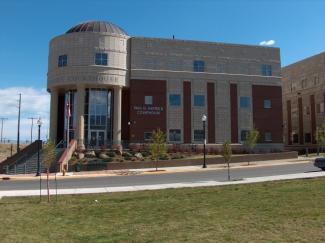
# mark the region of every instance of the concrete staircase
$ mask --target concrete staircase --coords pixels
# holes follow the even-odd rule
[[[37,172],[38,159],[38,155],[37,151],[31,155],[28,155],[24,156],[17,161],[11,164],[4,166],[5,174],[33,174]],[[50,172],[54,172],[58,171],[58,167],[57,162],[59,159],[64,150],[63,146],[63,142],[62,141],[56,145],[55,151],[56,155],[56,159],[55,160],[50,168]],[[41,173],[46,172],[46,168],[43,164],[43,153],[41,149],[40,154]]]

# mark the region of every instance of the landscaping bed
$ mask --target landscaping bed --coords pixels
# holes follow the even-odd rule
[[[152,158],[150,152],[146,151],[139,152],[131,151],[126,151],[120,154],[116,151],[104,150],[99,150],[97,151],[89,151],[83,154],[82,158],[78,158],[79,155],[76,153],[69,162],[70,166],[70,170],[76,171],[107,170],[128,169],[147,168],[155,167],[156,163]],[[203,160],[203,154],[179,153],[168,153],[159,159],[158,163],[158,167],[169,167],[186,166],[201,165]],[[237,154],[232,157],[231,163],[248,162],[272,160],[289,159],[297,158],[297,152],[291,151],[289,152],[270,153],[258,154]],[[207,164],[220,164],[225,162],[222,155],[210,154],[206,158]]]

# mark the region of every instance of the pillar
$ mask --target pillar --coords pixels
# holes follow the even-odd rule
[[[114,106],[113,125],[113,144],[116,145],[120,145],[121,143],[121,117],[122,101],[121,103],[122,97],[122,87],[118,86],[114,87]]]
[[[58,142],[57,139],[57,131],[58,113],[58,91],[56,88],[52,88],[50,92],[51,92],[50,111],[50,138],[55,144]]]
[[[85,87],[82,85],[78,85],[77,88],[77,99],[76,103],[77,109],[76,115],[77,123],[76,135],[77,141],[77,148],[79,149],[83,149],[85,148],[84,141],[84,116],[85,96]]]

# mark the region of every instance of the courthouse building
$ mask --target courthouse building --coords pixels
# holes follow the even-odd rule
[[[294,146],[301,145],[311,147],[316,143],[315,138],[316,127],[321,125],[325,118],[324,108],[325,104],[325,51],[319,54],[300,61],[283,68],[282,70],[283,82],[283,104],[285,144]]]
[[[93,21],[76,25],[63,34],[52,39],[49,46],[48,89],[51,95],[50,137],[58,142],[65,138],[69,128],[69,137],[77,139],[79,147],[91,145],[96,146],[118,144],[122,141],[137,142],[144,142],[150,139],[153,130],[159,128],[165,132],[168,143],[203,143],[202,115],[206,114],[206,137],[208,143],[222,143],[227,140],[233,143],[241,143],[248,132],[254,125],[260,133],[259,145],[277,149],[281,148],[283,143],[282,94],[280,71],[280,55],[279,48],[212,42],[140,37],[131,37],[121,28],[109,22]]]

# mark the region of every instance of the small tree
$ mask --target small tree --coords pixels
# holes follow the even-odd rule
[[[50,198],[49,181],[49,174],[50,168],[52,164],[55,160],[56,156],[55,155],[55,145],[53,141],[52,140],[48,140],[48,141],[45,145],[43,151],[43,162],[46,168],[47,176],[47,188],[48,202],[50,202]]]
[[[156,172],[158,169],[158,161],[161,156],[166,155],[167,151],[166,138],[165,134],[159,129],[158,129],[154,131],[153,130],[152,139],[153,140],[152,143],[150,145],[150,149],[152,156],[153,160],[155,160],[156,164],[155,162]]]
[[[230,179],[230,162],[232,155],[232,149],[230,143],[227,141],[223,143],[223,146],[222,155],[225,161],[226,164],[227,162],[228,172],[228,182]]]
[[[254,128],[248,132],[246,139],[244,142],[244,145],[249,148],[249,153],[252,153],[254,148],[255,148],[257,141],[259,137],[259,131],[255,128]],[[250,160],[248,158],[248,165],[250,164]]]
[[[324,121],[321,126],[316,128],[315,138],[317,145],[318,151],[320,146],[322,148],[322,151],[325,145],[325,121]]]

